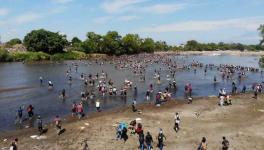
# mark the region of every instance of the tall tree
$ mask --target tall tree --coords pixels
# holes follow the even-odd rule
[[[153,53],[155,48],[155,43],[153,39],[151,38],[145,38],[145,40],[144,38],[140,47],[141,51],[144,52],[149,53]]]
[[[141,44],[141,40],[138,34],[128,34],[122,38],[122,46],[125,51],[126,54],[134,54],[139,52],[139,49]]]
[[[117,31],[110,31],[104,36],[103,37],[103,49],[104,53],[111,55],[119,55],[124,54],[124,51],[121,46],[121,38],[122,38],[118,33]]]
[[[88,32],[86,36],[87,36],[87,39],[83,42],[82,46],[84,49],[86,53],[103,53],[102,50],[102,36],[93,32]]]
[[[260,35],[262,39],[260,40],[260,44],[261,46],[264,42],[264,24],[261,24],[259,28],[258,29],[259,33],[260,31]]]
[[[184,48],[186,50],[194,51],[199,50],[201,50],[201,46],[198,42],[194,40],[190,40],[189,42],[188,40]]]
[[[24,38],[24,44],[29,51],[41,51],[52,54],[55,53],[59,52],[63,52],[64,47],[68,44],[68,42],[66,38],[66,35],[62,35],[57,32],[53,32],[42,29],[38,29],[40,30],[34,30],[27,34]]]
[[[78,37],[73,37],[71,41],[71,43],[72,45],[79,44],[82,42]]]

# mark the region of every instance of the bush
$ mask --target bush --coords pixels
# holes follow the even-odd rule
[[[22,44],[22,41],[20,39],[16,38],[15,38],[13,39],[12,39],[6,43],[7,48],[8,47],[11,47],[17,44]]]
[[[8,62],[12,61],[12,59],[9,54],[7,50],[3,49],[0,48],[0,62]]]
[[[13,59],[13,61],[35,61],[48,60],[50,59],[50,55],[43,52],[12,52],[14,53],[10,53],[10,54]]]
[[[71,52],[59,53],[55,54],[51,56],[51,60],[54,60],[52,61],[57,60],[76,60],[87,59],[87,55],[83,52],[77,51],[69,51]]]

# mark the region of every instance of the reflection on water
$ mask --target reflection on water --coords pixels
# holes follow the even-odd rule
[[[56,115],[60,115],[62,116],[70,114],[71,106],[72,102],[80,100],[80,92],[85,90],[83,82],[80,78],[81,73],[94,75],[98,72],[99,73],[103,70],[108,73],[108,77],[113,80],[115,85],[119,88],[123,82],[127,79],[133,82],[133,86],[136,85],[138,90],[136,95],[132,90],[128,90],[128,95],[126,98],[118,96],[117,97],[113,96],[100,97],[102,108],[107,109],[117,107],[121,107],[132,103],[134,95],[137,98],[138,102],[143,102],[145,97],[145,93],[150,84],[154,84],[155,93],[159,90],[164,90],[168,85],[169,79],[165,76],[170,73],[167,68],[160,64],[149,64],[146,70],[145,76],[146,78],[145,82],[139,82],[139,76],[135,75],[129,70],[125,69],[117,71],[112,64],[108,64],[100,65],[93,62],[85,61],[81,62],[77,61],[79,65],[78,72],[72,74],[73,79],[71,87],[66,78],[66,71],[72,62],[66,60],[64,63],[46,64],[33,64],[11,63],[6,63],[0,64],[0,89],[16,87],[33,87],[22,90],[16,90],[8,92],[0,92],[0,130],[14,129],[15,128],[14,124],[15,114],[19,106],[23,106],[27,107],[31,103],[35,108],[34,110],[36,114],[41,114],[45,121],[49,121]],[[206,76],[203,69],[197,69],[196,73],[192,70],[182,70],[176,72],[176,80],[178,87],[178,91],[171,91],[173,98],[183,97],[184,93],[184,85],[187,83],[192,83],[193,89],[193,96],[199,96],[216,95],[219,89],[224,87],[230,89],[232,81],[221,81],[221,76],[215,69],[211,70],[209,68]],[[222,64],[231,64],[252,67],[258,67],[258,58],[251,56],[177,56],[173,56],[173,59],[178,62],[187,64],[193,61],[198,61],[207,64],[213,64],[217,65]],[[258,82],[263,81],[259,73],[248,73],[247,78],[238,83],[238,88],[241,89],[244,84],[249,86],[254,82]],[[161,69],[161,84],[158,85],[154,79],[154,69]],[[95,111],[95,105],[94,101],[89,101],[85,106],[85,111],[88,112]],[[65,87],[67,97],[65,101],[61,101],[59,98],[59,93]],[[54,82],[54,91],[47,91],[47,81],[50,80]],[[44,86],[39,86],[39,77],[44,76]],[[213,79],[215,75],[220,81],[217,85],[213,84]]]

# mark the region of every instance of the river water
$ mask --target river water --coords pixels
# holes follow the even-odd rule
[[[93,62],[85,61],[76,61],[79,65],[77,73],[72,73],[73,80],[71,86],[69,85],[65,75],[67,70],[72,63],[72,61],[66,61],[61,63],[45,64],[24,64],[19,62],[17,63],[0,63],[0,89],[14,88],[19,87],[30,87],[28,88],[2,92],[0,90],[0,131],[13,130],[17,128],[14,123],[16,112],[21,105],[26,107],[31,103],[34,107],[34,114],[40,114],[45,122],[50,122],[55,115],[65,116],[70,114],[72,103],[80,101],[80,92],[84,90],[83,82],[80,78],[80,73],[89,74],[95,74],[103,70],[108,73],[108,77],[112,79],[119,88],[125,79],[132,81],[134,85],[137,85],[138,90],[136,98],[138,102],[144,102],[145,93],[151,83],[154,84],[155,91],[162,90],[168,85],[168,80],[166,77],[169,71],[165,69],[165,67],[159,64],[149,64],[145,72],[146,82],[139,82],[138,77],[133,74],[130,70],[116,70],[114,66],[110,64],[100,65]],[[221,87],[222,88],[230,89],[232,81],[222,81],[220,75],[215,69],[211,70],[208,69],[206,76],[203,69],[197,69],[196,75],[193,70],[182,70],[176,72],[176,81],[178,86],[178,90],[172,92],[172,98],[181,98],[184,94],[184,85],[187,83],[191,83],[193,87],[193,96],[201,96],[216,95]],[[258,63],[259,57],[251,56],[174,56],[171,58],[187,64],[195,60],[207,64],[231,64],[257,68],[259,67]],[[128,91],[128,95],[126,99],[119,96],[115,97],[106,96],[105,98],[100,97],[102,110],[130,105],[134,96],[134,91]],[[264,80],[260,73],[253,73],[249,72],[244,80],[238,83],[239,90],[244,84],[250,87],[253,82],[260,82]],[[157,85],[153,78],[154,70],[160,68],[163,70],[161,76],[161,84]],[[85,105],[85,111],[90,112],[95,111],[95,107],[94,100]],[[58,95],[63,88],[65,88],[67,97],[65,101],[60,100]],[[47,91],[47,81],[49,80],[53,81],[54,85],[53,91]],[[220,82],[215,86],[213,85],[213,76],[216,76]],[[44,77],[44,85],[40,87],[39,80],[40,75]]]

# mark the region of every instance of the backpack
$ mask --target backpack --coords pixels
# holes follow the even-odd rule
[[[142,143],[144,143],[144,136],[145,135],[141,134],[139,136],[139,141]]]
[[[163,134],[159,134],[158,139],[159,142],[163,142]]]
[[[202,143],[200,143],[197,149],[198,150],[202,150]]]

